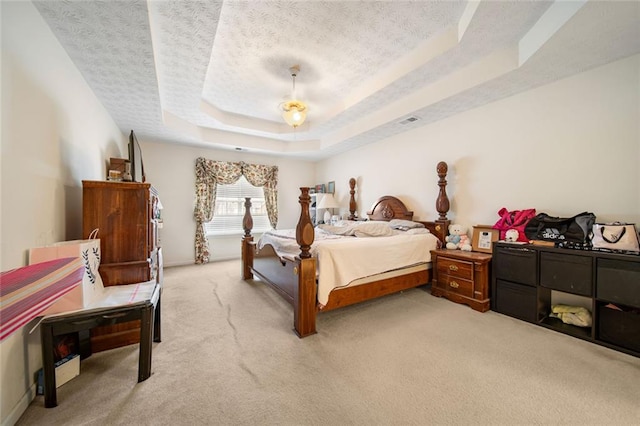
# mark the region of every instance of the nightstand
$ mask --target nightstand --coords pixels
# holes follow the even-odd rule
[[[444,297],[452,301],[469,305],[473,309],[485,313],[490,308],[489,287],[490,264],[492,256],[488,254],[476,252],[469,252],[458,250],[439,249],[431,251],[433,266],[433,276],[431,294],[438,297]]]

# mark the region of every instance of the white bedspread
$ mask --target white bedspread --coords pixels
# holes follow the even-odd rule
[[[403,232],[395,232],[390,236],[364,238],[351,236],[341,236],[330,234],[317,228],[315,238],[311,250],[311,254],[318,259],[318,302],[324,306],[328,301],[329,293],[335,288],[347,286],[354,280],[401,268],[431,261],[430,250],[437,248],[438,240],[433,234],[417,234],[409,235]],[[290,259],[301,252],[295,240],[295,230],[279,230],[265,233],[258,243],[258,247],[262,248],[266,244],[272,244],[279,256]]]

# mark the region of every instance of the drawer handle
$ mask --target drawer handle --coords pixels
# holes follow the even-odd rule
[[[457,271],[459,270],[458,266],[451,264],[453,265],[449,265],[449,269],[452,271]]]
[[[71,322],[72,325],[81,325],[90,323],[94,321],[94,319],[92,318],[84,320],[76,321]]]
[[[108,314],[101,316],[105,319],[111,319],[123,317],[128,314],[125,312],[123,313]]]
[[[448,284],[452,287],[455,288],[459,288],[459,284],[455,281],[452,281]]]

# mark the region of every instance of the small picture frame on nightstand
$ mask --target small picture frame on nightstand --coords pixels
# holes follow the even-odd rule
[[[494,242],[498,241],[499,237],[499,230],[493,228],[489,225],[477,225],[473,227],[472,246],[472,251],[482,252],[492,254],[492,247]]]

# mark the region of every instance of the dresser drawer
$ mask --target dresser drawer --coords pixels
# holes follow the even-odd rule
[[[597,264],[597,285],[596,294],[597,298],[612,302],[624,304],[638,308],[640,305],[640,262],[625,261],[610,259],[598,259]]]
[[[496,294],[492,295],[494,299],[495,306],[494,310],[504,314],[527,321],[535,323],[537,319],[537,303],[536,288],[530,286],[513,283],[507,281],[497,280],[496,285]]]
[[[552,289],[579,295],[588,296],[592,296],[592,257],[572,254],[550,253],[542,252],[540,256],[540,285]]]
[[[496,278],[536,287],[537,254],[533,249],[517,246],[503,247],[494,248],[493,271]]]
[[[448,275],[440,275],[439,283],[440,287],[452,293],[456,293],[466,297],[473,298],[473,282],[469,280],[459,278],[454,276]]]
[[[438,257],[437,261],[438,275],[448,275],[450,276],[468,280],[473,280],[473,263],[459,260],[452,259],[445,257]]]

